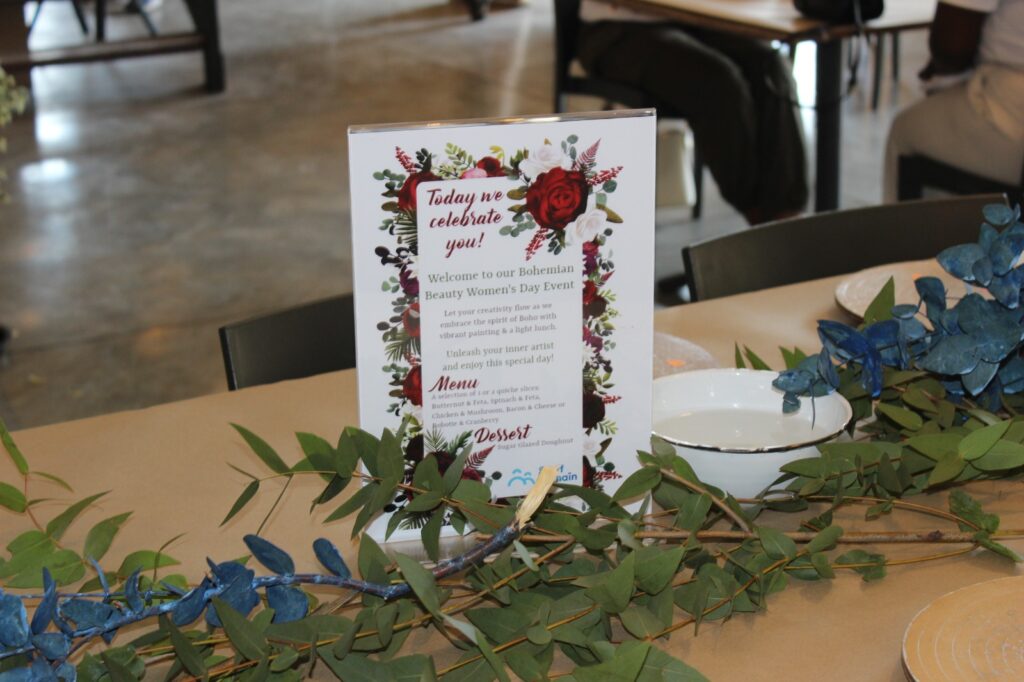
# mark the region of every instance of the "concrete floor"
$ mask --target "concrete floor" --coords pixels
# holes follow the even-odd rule
[[[221,324],[348,290],[351,286],[346,127],[351,124],[549,112],[551,105],[552,22],[550,0],[494,9],[483,23],[471,23],[462,4],[433,0],[293,0],[220,0],[228,89],[223,95],[204,95],[199,55],[181,55],[35,70],[35,109],[7,128],[10,205],[0,206],[0,319],[17,333],[0,370],[0,413],[13,429],[39,425],[226,390],[216,330]],[[903,83],[886,80],[881,110],[872,113],[861,93],[846,101],[842,200],[844,207],[878,203],[884,135],[895,109],[917,97],[913,75],[924,61],[924,36],[909,34],[903,41]],[[720,200],[711,177],[707,178],[705,217],[691,222],[685,209],[664,209],[658,215],[656,273],[658,278],[680,271],[679,247],[695,240],[744,228],[742,219]],[[32,38],[35,48],[82,40],[68,3],[47,3]],[[813,49],[800,48],[796,68],[803,98],[813,98]],[[188,26],[178,0],[167,0],[155,16],[163,31]],[[109,28],[113,37],[142,34],[139,19],[119,15]],[[595,106],[579,100],[574,108]]]

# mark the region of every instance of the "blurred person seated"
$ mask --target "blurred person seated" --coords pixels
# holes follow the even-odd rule
[[[648,93],[685,118],[724,199],[742,213],[751,225],[802,213],[808,200],[805,155],[802,130],[795,103],[796,94],[789,61],[765,43],[681,26],[593,0],[582,0],[580,16],[583,23],[577,42],[577,58],[589,74]]]
[[[891,126],[886,152],[883,186],[883,201],[897,201],[898,179],[898,157],[919,154],[980,176],[1014,185],[1020,181],[1024,156],[1024,0],[943,0],[938,4],[929,39],[930,61],[919,75],[928,96],[899,113]]]

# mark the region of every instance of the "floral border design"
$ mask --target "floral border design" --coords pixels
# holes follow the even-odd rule
[[[586,435],[583,457],[584,485],[600,489],[602,481],[622,477],[605,454],[618,428],[608,416],[607,406],[619,402],[620,396],[613,394],[613,367],[607,353],[614,348],[615,292],[607,285],[615,272],[609,241],[622,218],[608,206],[609,198],[616,190],[622,166],[598,170],[599,139],[580,153],[577,136],[571,134],[557,146],[547,140],[534,150],[518,149],[510,156],[499,146],[490,147],[487,155],[477,159],[466,150],[449,142],[441,155],[422,148],[413,157],[397,146],[394,155],[400,170],[389,168],[373,173],[373,178],[383,183],[384,217],[378,229],[393,238],[393,243],[376,247],[375,254],[390,272],[381,289],[394,295],[391,316],[377,324],[389,363],[381,369],[390,376],[391,413],[406,420],[403,444],[407,481],[412,481],[418,464],[428,455],[434,455],[442,474],[455,461],[457,454],[470,443],[469,431],[449,441],[442,434],[423,431],[416,194],[419,183],[440,180],[504,177],[522,182],[506,195],[519,203],[510,207],[510,221],[497,231],[510,239],[529,234],[523,257],[528,261],[543,247],[556,255],[575,242],[580,242],[583,256],[583,309],[582,352],[583,427]],[[461,477],[490,484],[502,475],[496,471],[488,475],[484,465],[493,448],[478,451],[467,461]],[[408,499],[399,496],[385,511],[393,512],[403,508]]]

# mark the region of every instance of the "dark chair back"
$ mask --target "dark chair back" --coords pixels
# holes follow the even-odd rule
[[[353,296],[348,294],[318,301],[221,327],[219,332],[228,386],[231,390],[351,368],[356,364]]]
[[[891,262],[931,258],[947,247],[977,240],[982,219],[981,208],[989,203],[1006,203],[1004,195],[993,194],[948,199],[926,200],[823,213],[766,224],[733,234],[701,242],[684,248],[683,258],[692,300],[704,300],[851,272]]]
[[[924,188],[933,188],[956,194],[1004,193],[1013,205],[1021,203],[1024,198],[1024,169],[1022,169],[1021,179],[1017,186],[983,177],[921,155],[900,156],[898,163],[898,199],[902,201],[923,198]]]

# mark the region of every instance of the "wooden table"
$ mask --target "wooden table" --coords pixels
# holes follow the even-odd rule
[[[854,25],[831,25],[804,17],[795,8],[792,0],[599,0],[692,26],[760,40],[776,40],[790,44],[809,40],[817,43],[816,96],[816,137],[817,143],[815,197],[815,211],[833,210],[839,207],[841,116],[844,78],[843,74],[842,39],[856,34]],[[866,24],[866,33],[892,33],[931,26],[937,0],[888,0],[882,16]]]
[[[132,549],[153,548],[181,532],[187,533],[167,550],[183,563],[175,569],[195,578],[203,573],[207,555],[221,560],[246,554],[241,536],[254,530],[281,487],[269,481],[251,505],[223,529],[217,526],[248,479],[228,467],[228,462],[259,474],[265,471],[227,423],[236,422],[253,428],[292,463],[300,457],[293,432],[306,431],[335,439],[343,426],[357,423],[356,374],[352,370],[23,431],[14,435],[33,468],[62,476],[76,487],[74,496],[44,482],[34,483],[30,496],[62,499],[64,503],[39,503],[34,513],[49,520],[70,499],[105,490],[113,491],[72,525],[62,541],[80,549],[87,531],[97,521],[128,510],[136,512],[117,537],[109,555],[111,562]],[[891,568],[885,580],[869,584],[846,572],[830,582],[794,583],[770,599],[767,611],[703,625],[697,638],[688,628],[659,643],[700,670],[712,680],[902,681],[899,659],[902,633],[914,615],[934,598],[959,587],[1016,573],[1018,568],[986,552],[917,566]],[[657,313],[656,328],[703,344],[724,366],[731,363],[734,341],[748,345],[769,362],[778,362],[778,345],[816,349],[815,320],[824,317],[844,319],[832,296],[839,277],[667,309]],[[300,571],[316,569],[310,544],[318,535],[330,535],[348,558],[356,556],[345,522],[322,526],[323,513],[308,515],[309,502],[319,491],[318,482],[297,476],[264,535],[291,551]],[[970,484],[968,489],[987,509],[1001,515],[1004,528],[1024,528],[1024,489],[1020,480]],[[22,527],[0,509],[0,547],[9,543]],[[887,530],[912,527],[912,521],[893,516],[872,523],[871,528]],[[447,651],[447,645],[416,639],[417,652]],[[0,480],[14,481],[15,471],[6,458],[0,457]],[[917,497],[914,501],[943,507],[943,498]],[[917,529],[935,529],[935,521],[925,518]],[[860,509],[849,523],[864,524]]]
[[[194,31],[153,36],[145,38],[78,44],[65,47],[30,51],[28,44],[28,29],[24,21],[24,6],[28,0],[0,0],[0,65],[24,85],[30,86],[29,73],[33,67],[109,60],[132,57],[142,57],[183,52],[197,51],[202,52],[206,91],[221,92],[225,87],[224,67],[219,38],[219,27],[216,0],[184,0],[195,27]],[[97,0],[101,4],[97,16],[105,16],[105,0]],[[97,29],[101,35],[104,29],[98,24]]]

